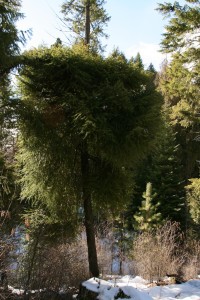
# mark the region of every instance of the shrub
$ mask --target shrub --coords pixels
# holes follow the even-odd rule
[[[85,280],[89,276],[88,272],[87,253],[85,240],[80,236],[75,241],[56,245],[48,245],[33,243],[30,242],[27,252],[22,259],[19,268],[18,285],[26,289],[50,289],[58,292],[61,288],[68,292],[72,289],[78,289],[81,281]]]
[[[187,256],[187,260],[182,269],[183,276],[184,280],[188,280],[190,279],[197,278],[200,272],[200,241],[194,240],[195,239],[188,241],[186,245]]]
[[[183,240],[182,237],[182,233],[180,232],[178,224],[167,221],[166,224],[159,228],[142,233],[137,236],[134,241],[133,244],[132,256],[135,261],[137,269],[138,274],[151,282],[154,280],[158,281],[168,273],[179,273],[180,270],[185,260],[185,256],[180,250],[180,246]]]

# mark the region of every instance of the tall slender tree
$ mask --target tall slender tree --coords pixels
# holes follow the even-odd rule
[[[101,37],[108,37],[105,33],[104,28],[107,24],[110,19],[104,8],[105,0],[66,0],[62,6],[62,12],[64,15],[64,21],[69,29],[70,33],[73,34],[74,41],[77,45],[77,43],[81,43],[87,45],[89,49],[95,52],[102,51],[103,49],[101,42]]]
[[[64,14],[64,19],[67,23],[67,25],[71,31],[75,34],[75,43],[81,43],[85,45],[90,51],[95,52],[102,51],[102,48],[100,40],[102,36],[106,37],[103,28],[110,19],[107,14],[103,6],[105,2],[104,0],[67,0],[62,6],[62,11]],[[93,275],[98,276],[99,274],[97,262],[97,257],[95,241],[95,235],[93,225],[93,216],[92,211],[91,196],[88,179],[90,172],[88,149],[87,141],[83,141],[81,148],[81,167],[82,179],[83,191],[82,189],[83,196],[83,200],[85,216],[85,224],[88,248],[88,256],[89,260],[90,270]]]

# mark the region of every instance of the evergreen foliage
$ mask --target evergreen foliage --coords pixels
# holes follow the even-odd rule
[[[185,0],[186,5],[180,5],[178,1],[175,1],[173,4],[169,2],[163,4],[159,4],[157,10],[162,13],[166,17],[170,17],[170,21],[165,27],[166,31],[163,35],[162,46],[163,52],[185,52],[183,56],[187,56],[187,61],[194,61],[200,57],[199,52],[199,27],[200,11],[199,7],[200,1],[198,0]]]
[[[136,222],[136,228],[142,231],[148,230],[157,227],[160,222],[161,224],[161,213],[158,212],[158,206],[160,205],[158,201],[156,204],[151,203],[154,197],[155,199],[156,195],[157,194],[152,194],[152,185],[149,181],[146,185],[146,190],[143,194],[144,201],[142,201],[142,205],[139,209],[138,213],[134,215],[134,218]]]
[[[115,48],[111,53],[109,56],[109,57],[119,61],[119,62],[122,61],[122,63],[125,62],[127,62],[127,58],[126,58],[124,53],[119,50],[119,48]]]
[[[72,178],[76,171],[76,166],[79,162],[77,155],[82,142],[87,140],[94,174],[97,166],[98,173],[91,182],[96,195],[103,193],[104,188],[115,174],[120,177],[121,184],[123,184],[124,171],[122,165],[125,170],[132,161],[141,158],[147,151],[147,143],[151,143],[158,118],[156,116],[160,98],[148,81],[148,76],[141,75],[126,64],[119,63],[114,59],[105,60],[89,56],[81,57],[69,49],[60,48],[42,49],[36,51],[31,51],[26,55],[25,62],[28,66],[23,68],[23,104],[26,108],[27,119],[23,119],[22,130],[27,146],[23,144],[20,149],[28,148],[30,152],[42,149],[44,153],[40,153],[41,161],[46,163],[47,157],[45,151],[49,151],[48,160],[52,159],[52,163],[48,163],[47,173],[50,177],[53,172],[55,177],[47,180],[52,180],[66,169],[69,174],[62,175],[62,180],[76,180]],[[101,189],[95,183],[98,178],[101,183]],[[102,202],[107,200],[104,194],[100,196]],[[40,163],[36,158],[33,167]],[[60,169],[54,168],[56,164],[60,165]],[[155,123],[149,120],[154,116]],[[66,162],[72,172],[65,166]],[[26,190],[30,195],[30,190],[24,189],[24,194]],[[105,172],[109,177],[105,180]],[[40,165],[41,172],[45,172]],[[110,179],[108,174],[112,170]],[[37,103],[37,109],[33,108]],[[76,190],[80,188],[78,183]],[[30,162],[29,157],[25,160]],[[40,188],[36,189],[39,194]],[[68,153],[67,157],[63,153]],[[116,198],[121,198],[121,194]],[[49,74],[47,79],[46,74]]]
[[[110,19],[106,12],[104,8],[105,0],[65,0],[62,6],[62,12],[64,15],[64,22],[66,22],[68,28],[73,35],[74,33],[74,40],[75,44],[79,43],[88,45],[90,49],[94,52],[102,51],[104,49],[101,45],[101,37],[107,37],[104,31],[104,27],[108,24],[107,23]]]
[[[21,171],[22,198],[31,200],[36,203],[43,203],[54,216],[62,219],[71,218],[72,223],[79,207],[84,206],[85,219],[86,225],[91,215],[91,209],[97,210],[113,208],[122,208],[129,196],[131,189],[131,181],[130,166],[134,164],[146,154],[153,143],[154,134],[158,127],[160,120],[159,112],[161,103],[161,98],[152,83],[152,77],[133,68],[126,61],[119,61],[113,57],[107,59],[89,54],[87,49],[74,47],[70,49],[57,45],[49,49],[45,48],[29,51],[24,58],[24,64],[21,70],[21,86],[22,96],[20,122],[20,129],[21,133],[18,159],[22,166]],[[93,275],[99,272],[90,270]]]
[[[200,130],[199,113],[199,72],[200,68],[199,41],[199,20],[200,16],[199,1],[192,1],[186,0],[186,4],[182,6],[176,1],[173,6],[171,3],[159,4],[158,10],[166,16],[170,18],[169,24],[166,27],[166,31],[162,43],[162,51],[172,53],[172,59],[170,63],[165,65],[161,73],[159,80],[159,88],[164,96],[166,113],[170,117],[170,121],[178,135],[179,142],[182,149],[182,161],[184,165],[184,172],[186,181],[190,178],[198,176],[198,168],[196,162],[199,158],[200,145],[198,142],[198,138]]]
[[[0,17],[1,15],[0,22],[0,107],[1,111],[0,112],[0,123],[1,131],[0,136],[3,132],[3,126],[5,126],[4,118],[7,114],[11,104],[11,101],[9,101],[11,97],[10,80],[8,75],[11,69],[17,66],[19,62],[19,57],[20,45],[25,43],[25,32],[19,32],[16,27],[16,21],[23,17],[23,13],[22,15],[19,11],[20,7],[20,2],[17,0],[2,0],[0,3]],[[7,120],[8,123],[8,117]]]
[[[138,209],[141,205],[140,196],[145,187],[146,183],[151,180],[156,195],[155,199],[152,199],[152,203],[156,204],[158,198],[160,204],[157,209],[160,214],[161,212],[162,219],[169,219],[180,223],[182,228],[185,228],[186,218],[186,203],[184,187],[185,183],[185,177],[183,171],[183,165],[181,161],[181,150],[180,145],[178,145],[177,139],[170,126],[165,125],[157,136],[157,140],[156,145],[152,152],[148,156],[138,167],[135,178],[136,186],[132,196],[132,201],[131,208],[132,214],[137,214]]]
[[[187,191],[187,198],[189,206],[191,217],[194,223],[198,225],[200,225],[200,179],[198,178],[192,178],[194,179],[190,179],[190,184],[186,187]]]
[[[154,74],[156,74],[157,73],[155,68],[153,64],[151,63],[150,63],[147,69],[148,71]]]
[[[19,221],[19,215],[21,206],[19,202],[15,200],[18,199],[19,195],[19,189],[16,184],[15,179],[16,181],[16,178],[12,162],[9,162],[1,152],[0,153],[0,218],[1,230],[1,234],[5,234],[6,233],[10,235],[12,231],[16,225]]]
[[[172,62],[165,66],[161,72],[159,80],[159,88],[165,98],[165,108],[170,117],[172,125],[182,128],[191,129],[196,132],[199,127],[199,86],[197,78],[194,76],[194,72],[185,65],[183,63],[178,54],[176,54]]]
[[[163,219],[169,219],[173,221],[179,222],[183,228],[185,227],[186,213],[185,198],[184,183],[185,185],[183,170],[183,166],[180,157],[181,151],[180,146],[177,142],[176,135],[171,131],[173,130],[169,127],[162,132],[163,136],[159,138],[161,143],[158,147],[152,157],[152,181],[160,202],[160,206],[159,210],[161,213]]]
[[[2,226],[3,229],[9,229],[9,234],[17,219],[19,222],[18,214],[20,205],[14,201],[19,197],[19,190],[14,182],[16,177],[14,172],[13,161],[15,149],[14,144],[14,136],[17,134],[13,130],[16,118],[15,111],[16,100],[13,92],[11,86],[10,71],[18,65],[20,61],[20,45],[24,45],[26,38],[25,39],[26,32],[19,31],[16,26],[16,22],[24,16],[20,11],[20,1],[16,0],[1,0],[0,3],[0,206]]]
[[[137,53],[136,57],[132,57],[130,60],[130,64],[131,62],[132,64],[135,68],[140,70],[144,70],[144,66],[140,53]]]
[[[23,14],[19,12],[20,8],[20,1],[16,0],[1,0],[0,5],[0,13],[1,17],[0,26],[1,30],[0,31],[0,77],[6,72],[7,74],[9,69],[16,65],[16,57],[19,53],[20,48],[20,44],[24,44],[26,39],[25,38],[25,32],[19,32],[16,27],[16,23],[19,19],[23,18]]]

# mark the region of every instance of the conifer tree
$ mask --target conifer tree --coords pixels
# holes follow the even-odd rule
[[[144,66],[140,53],[137,53],[136,57],[132,57],[130,60],[130,63],[137,69],[143,70],[144,68]]]
[[[157,136],[156,141],[156,145],[152,152],[148,156],[138,167],[136,171],[135,180],[136,187],[132,196],[132,203],[130,209],[132,214],[136,214],[141,204],[140,196],[145,187],[147,181],[151,181],[155,192],[157,196],[152,200],[155,205],[158,198],[159,200],[158,212],[161,213],[162,219],[168,219],[174,221],[179,222],[182,228],[185,229],[186,223],[187,206],[184,187],[185,183],[184,168],[182,161],[182,151],[177,139],[176,134],[174,134],[172,129],[169,125],[165,124]]]
[[[159,211],[162,215],[162,219],[169,219],[173,221],[179,222],[185,230],[187,215],[187,208],[184,188],[185,182],[185,178],[183,172],[184,168],[181,159],[181,148],[177,140],[176,134],[174,134],[172,129],[170,126],[166,126],[165,130],[162,131],[162,136],[160,136],[156,150],[152,156],[151,169],[150,177],[153,183],[153,185],[159,199],[160,203]]]
[[[20,44],[25,44],[25,35],[23,31],[19,32],[16,27],[16,23],[19,19],[23,17],[23,15],[20,11],[20,1],[16,0],[1,0],[0,5],[0,12],[1,18],[0,29],[1,27],[0,36],[0,72],[1,76],[9,71],[12,67],[16,66],[16,57],[19,53],[20,48]]]
[[[0,57],[0,130],[0,136],[2,139],[2,134],[4,133],[3,126],[5,126],[4,118],[6,115],[6,123],[9,123],[8,113],[14,101],[9,101],[13,96],[11,92],[10,83],[9,73],[11,69],[15,68],[19,63],[20,45],[25,43],[25,33],[21,31],[19,32],[16,26],[16,22],[21,18],[23,18],[23,14],[20,11],[20,1],[16,0],[1,0],[0,3]]]
[[[181,6],[177,0],[173,3],[167,2],[169,3],[159,4],[157,10],[161,13],[166,17],[170,17],[169,23],[165,27],[166,31],[163,35],[163,39],[161,44],[163,52],[168,53],[174,53],[178,52],[181,53],[186,61],[189,62],[199,63],[199,27],[200,12],[199,10],[200,0],[185,0],[185,4]]]
[[[75,48],[71,50],[60,46],[56,46],[49,49],[44,48],[28,52],[24,58],[24,65],[21,72],[22,79],[23,107],[21,118],[21,143],[19,147],[19,154],[22,165],[21,173],[22,193],[22,198],[44,202],[52,212],[61,216],[74,215],[80,205],[84,208],[86,233],[87,233],[90,271],[93,276],[98,276],[99,273],[95,251],[95,239],[93,223],[93,211],[98,210],[121,209],[129,197],[130,187],[130,165],[134,164],[144,156],[153,143],[153,137],[160,121],[159,111],[161,99],[152,84],[152,77],[133,68],[128,62],[118,60],[112,57],[106,59],[92,55],[87,51]]]
[[[72,33],[74,33],[74,43],[76,44],[85,45],[87,49],[91,52],[96,53],[103,50],[100,39],[102,36],[107,37],[103,29],[106,24],[110,18],[103,7],[106,1],[98,0],[66,0],[62,6],[62,11],[64,15],[64,20]],[[83,198],[85,218],[85,224],[88,248],[89,267],[90,271],[93,276],[98,276],[99,274],[97,259],[93,221],[93,217],[91,199],[91,195],[88,191],[89,187],[88,179],[90,172],[88,149],[88,145],[86,141],[83,141],[81,148],[81,166],[83,189]]]
[[[5,218],[3,224],[3,230],[6,224],[9,229],[9,235],[12,229],[10,228],[18,217],[19,209],[19,205],[14,201],[20,195],[15,183],[15,177],[13,163],[15,148],[14,134],[11,131],[15,125],[16,116],[15,112],[16,100],[12,91],[10,75],[10,71],[17,67],[20,61],[20,45],[24,44],[26,39],[25,37],[26,33],[18,30],[15,23],[24,16],[20,11],[20,1],[16,0],[1,0],[0,3],[0,210],[2,213],[2,218],[8,214],[10,218]]]
[[[96,52],[104,50],[101,45],[101,37],[108,37],[105,33],[104,28],[107,24],[110,19],[106,12],[104,8],[105,0],[66,0],[62,6],[62,12],[64,15],[64,21],[67,27],[73,36],[75,44],[79,43],[87,45],[91,51]]]
[[[182,161],[186,167],[184,171],[186,183],[189,178],[198,176],[198,167],[196,161],[199,160],[200,144],[198,141],[198,136],[200,131],[199,114],[200,114],[199,107],[199,81],[200,59],[199,21],[200,17],[199,4],[200,4],[199,0],[186,0],[184,5],[180,5],[179,2],[159,4],[158,10],[165,16],[170,18],[169,23],[166,27],[166,32],[163,36],[163,39],[161,44],[163,52],[172,54],[172,59],[170,63],[166,65],[160,75],[159,82],[159,88],[164,96],[166,113],[170,117],[170,121],[173,126],[175,132],[178,132],[179,143],[182,148]]]
[[[187,200],[189,204],[189,208],[192,220],[193,220],[194,224],[198,225],[198,230],[199,232],[200,218],[200,178],[192,178],[194,179],[190,179],[190,184],[186,187],[187,191]]]
[[[161,213],[158,212],[159,201],[155,204],[154,205],[152,201],[156,195],[152,193],[152,185],[149,181],[146,185],[146,190],[143,194],[143,198],[146,199],[142,201],[142,205],[139,209],[138,213],[134,215],[134,218],[136,222],[136,228],[142,231],[145,231],[153,228],[158,226],[159,223],[161,223]]]
[[[156,74],[157,73],[155,68],[153,64],[151,63],[150,63],[147,69],[147,71],[152,72],[150,73]]]

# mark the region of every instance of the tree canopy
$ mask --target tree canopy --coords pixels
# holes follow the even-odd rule
[[[101,42],[101,37],[107,37],[106,32],[105,34],[104,28],[107,24],[110,19],[104,8],[105,0],[66,0],[62,6],[62,12],[64,15],[64,21],[71,34],[74,39],[75,44],[80,43],[88,45],[90,49],[95,52],[102,51],[103,49]]]
[[[4,72],[8,73],[8,71],[16,65],[16,57],[19,53],[20,48],[20,44],[24,44],[26,40],[25,36],[25,32],[18,30],[16,26],[16,22],[24,16],[20,11],[20,1],[16,0],[2,0],[0,3],[0,12],[1,16],[0,25],[1,30],[0,33],[0,75],[3,76]]]
[[[179,143],[182,144],[184,156],[184,160],[186,163],[186,180],[198,172],[197,167],[195,167],[196,161],[198,158],[199,147],[198,138],[200,132],[199,113],[199,72],[200,68],[199,37],[199,20],[200,16],[199,1],[194,1],[186,0],[186,4],[182,6],[177,2],[172,3],[159,4],[158,10],[166,16],[170,18],[169,23],[166,27],[166,33],[165,33],[161,44],[163,52],[170,52],[172,55],[170,62],[166,64],[160,74],[159,87],[165,99],[165,108],[171,120],[171,123],[174,128],[174,130],[179,132]]]
[[[24,64],[21,70],[22,112],[20,119],[21,140],[20,149],[20,155],[23,166],[21,171],[22,179],[22,197],[46,203],[55,213],[73,216],[77,210],[77,206],[83,205],[84,195],[90,198],[94,209],[98,210],[104,208],[123,206],[130,190],[129,171],[131,166],[144,156],[153,143],[154,135],[159,123],[159,110],[161,103],[161,97],[155,90],[152,83],[152,77],[135,69],[127,62],[118,61],[114,58],[105,59],[90,54],[82,49],[81,53],[69,48],[57,47],[43,48],[27,52],[24,58]]]
[[[163,52],[173,52],[182,51],[180,52],[186,51],[188,60],[190,61],[200,57],[199,52],[199,37],[200,39],[199,31],[199,27],[200,11],[199,7],[200,1],[198,0],[185,0],[186,4],[181,6],[177,0],[173,3],[168,2],[163,4],[159,4],[157,10],[162,13],[166,17],[170,17],[170,21],[165,27],[166,31],[163,35],[163,39],[161,43]]]

